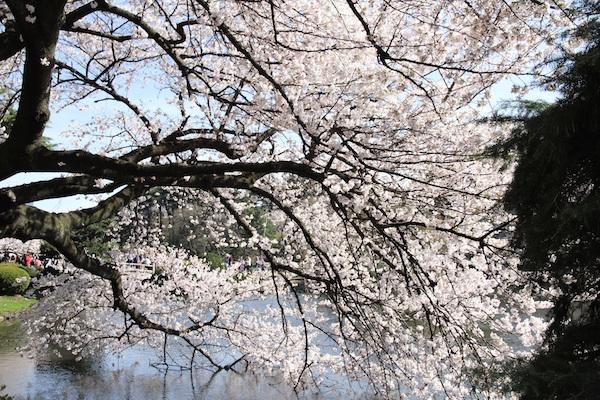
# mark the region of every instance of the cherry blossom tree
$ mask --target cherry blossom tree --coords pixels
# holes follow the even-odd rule
[[[22,241],[10,238],[0,239],[0,251],[5,252],[15,252],[20,255],[29,254],[36,254],[40,252],[41,241],[37,240],[33,240],[28,242],[23,243]]]
[[[106,342],[118,345],[146,340],[160,347],[170,335],[190,346],[190,365],[205,361],[218,370],[254,366],[282,373],[299,389],[324,383],[330,372],[365,383],[382,396],[495,396],[496,387],[484,373],[491,365],[531,349],[539,340],[545,323],[534,316],[536,287],[516,267],[516,257],[505,248],[514,218],[502,211],[500,200],[510,176],[481,155],[486,146],[506,133],[479,122],[494,84],[510,76],[530,78],[542,74],[537,62],[554,55],[560,33],[571,25],[574,17],[551,1],[399,1],[161,0],[145,1],[1,0],[0,66],[3,116],[15,112],[0,144],[0,180],[21,172],[56,172],[53,179],[0,189],[0,231],[3,237],[47,240],[73,265],[52,281],[57,288],[39,304],[35,328],[83,355]],[[260,253],[267,268],[242,274],[209,268],[206,261],[160,243],[160,235],[134,210],[153,205],[152,189],[164,187],[181,207],[212,206],[216,220],[194,221],[206,225],[215,244],[239,246]],[[94,257],[72,241],[72,232],[111,218],[132,229],[129,247],[108,258]],[[94,207],[63,213],[46,212],[30,203],[73,195],[105,195]],[[243,210],[258,201],[270,204],[272,219],[281,230],[281,241],[265,237]],[[128,272],[125,260],[128,248],[143,252],[163,272],[148,278]],[[44,133],[68,109],[77,109],[81,119],[60,131],[61,143],[49,149]],[[309,294],[298,293],[291,279],[304,278]],[[247,306],[263,299],[274,299],[272,306]],[[473,375],[486,385],[475,386]]]

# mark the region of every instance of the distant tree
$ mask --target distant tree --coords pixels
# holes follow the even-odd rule
[[[111,235],[111,225],[115,222],[109,219],[106,219],[94,224],[91,224],[83,229],[74,230],[72,233],[72,239],[78,247],[84,249],[89,254],[104,259],[109,256],[110,250],[115,250],[117,244],[113,239]]]
[[[101,243],[114,239],[112,244],[128,245],[133,237],[138,238],[138,243],[146,241],[150,231],[159,237],[158,241],[177,248],[183,248],[194,256],[206,256],[212,266],[223,267],[223,258],[227,253],[237,259],[249,256],[256,256],[261,252],[254,249],[236,247],[234,238],[231,243],[217,243],[223,235],[227,242],[232,238],[244,234],[240,228],[228,227],[227,221],[228,215],[224,210],[216,209],[208,203],[189,199],[184,203],[177,200],[178,196],[176,192],[155,188],[138,200],[132,210],[136,218],[126,227],[114,218],[102,224],[103,229],[97,229],[89,236],[94,237],[95,246],[105,246]],[[249,220],[249,225],[266,238],[275,241],[281,240],[281,226],[277,226],[272,220],[270,214],[274,207],[261,199],[247,198],[242,215]],[[78,235],[86,235],[85,229]],[[89,248],[90,243],[86,242],[84,247]]]

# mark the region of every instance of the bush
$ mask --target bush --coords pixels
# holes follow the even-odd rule
[[[0,263],[0,294],[6,294],[10,295],[15,294],[23,294],[30,284],[31,279],[27,271],[23,270],[17,263]]]
[[[36,277],[40,274],[41,270],[39,270],[35,267],[33,265],[29,267],[21,265],[18,265],[21,269],[28,273],[28,274],[31,278],[35,278]]]
[[[212,269],[223,269],[224,267],[224,261],[222,256],[215,252],[210,252],[206,253],[205,258],[208,263]]]

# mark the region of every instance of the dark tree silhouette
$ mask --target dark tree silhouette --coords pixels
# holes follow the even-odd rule
[[[545,346],[532,361],[521,365],[514,375],[517,389],[525,399],[598,399],[600,392],[600,156],[600,42],[600,27],[596,21],[582,27],[578,34],[589,43],[585,50],[573,56],[566,56],[558,62],[559,77],[551,83],[559,86],[563,97],[553,105],[529,110],[531,114],[514,134],[508,145],[516,149],[519,157],[512,184],[505,198],[507,208],[518,215],[514,244],[522,250],[521,269],[533,271],[535,279],[544,287],[556,287],[560,291],[554,301],[551,324],[546,333]],[[591,15],[598,15],[600,8],[594,1],[580,6]]]

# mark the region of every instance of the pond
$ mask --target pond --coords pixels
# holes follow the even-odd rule
[[[374,396],[366,391],[363,384],[355,382],[351,384],[329,373],[330,386],[304,392],[298,397],[291,386],[279,377],[250,370],[246,372],[221,371],[215,374],[213,370],[198,368],[191,370],[170,369],[166,371],[152,366],[163,361],[162,351],[147,346],[139,345],[125,349],[118,354],[100,353],[79,361],[65,353],[61,358],[56,357],[51,350],[31,357],[18,353],[15,348],[26,344],[28,340],[35,340],[35,334],[28,339],[18,320],[0,322],[0,385],[6,385],[6,389],[0,393],[12,395],[15,400],[25,399],[106,400],[234,399],[293,399],[322,400],[343,398],[370,399]],[[267,303],[251,303],[249,307],[264,307]],[[321,351],[326,351],[327,346],[323,342]],[[545,309],[537,312],[544,313]]]
[[[113,400],[220,399],[298,399],[291,386],[282,379],[257,372],[244,372],[222,371],[215,374],[213,370],[197,368],[192,371],[176,369],[165,370],[156,368],[152,364],[162,361],[162,353],[147,346],[138,345],[124,350],[117,354],[109,353],[100,353],[77,362],[73,356],[56,357],[49,352],[32,356],[23,355],[15,351],[16,347],[25,345],[28,339],[18,320],[0,322],[0,385],[7,385],[1,393],[10,395],[17,399]],[[352,388],[346,383],[338,386],[302,393],[299,398],[310,400],[348,398],[370,398],[365,392]]]

